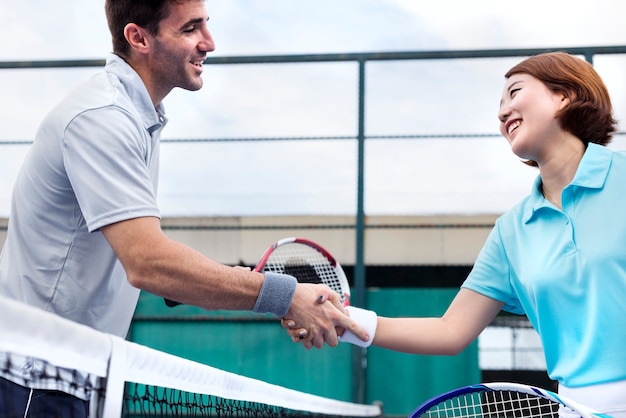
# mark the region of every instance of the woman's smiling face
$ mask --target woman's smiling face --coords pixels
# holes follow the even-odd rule
[[[567,104],[568,100],[563,93],[559,93],[549,90],[543,82],[527,74],[520,73],[511,75],[506,81],[501,100],[498,115],[500,122],[500,132],[507,140],[511,146],[512,150],[518,157],[539,162],[552,138],[563,132],[559,122],[555,117],[556,113]]]

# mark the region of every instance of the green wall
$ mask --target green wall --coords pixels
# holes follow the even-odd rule
[[[187,305],[168,309],[161,299],[146,293],[142,293],[128,339],[141,344],[228,371],[309,393],[351,402],[352,392],[352,346],[346,343],[333,348],[305,350],[291,341],[276,319],[269,316],[251,314],[247,312],[207,311]],[[458,387],[479,382],[480,378],[476,342],[456,357],[421,356],[398,353],[375,347],[367,348],[366,403],[377,401],[382,402],[385,415],[408,415],[417,405],[435,395]],[[366,297],[368,307],[385,316],[438,316],[442,314],[456,293],[456,289],[409,288],[395,289],[368,289]]]

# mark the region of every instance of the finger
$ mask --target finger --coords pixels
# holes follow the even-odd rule
[[[318,304],[322,304],[329,301],[338,309],[343,313],[346,313],[344,304],[341,301],[340,295],[333,291],[328,287],[324,292],[319,293],[316,300]]]
[[[335,324],[336,327],[339,327],[350,331],[360,339],[363,341],[369,341],[370,337],[367,331],[362,327],[358,323],[347,316],[344,316],[339,318]]]
[[[308,334],[308,330],[303,328],[299,329],[288,329],[287,333],[294,342],[302,342],[307,338]]]
[[[315,337],[311,340],[311,344],[316,348],[319,349],[323,348],[324,342],[324,338],[317,336],[319,337]]]
[[[339,344],[336,328],[333,326],[321,333],[312,336],[311,341],[315,347],[319,349],[323,348],[325,343],[331,347],[335,347]]]
[[[337,326],[336,325],[335,330],[338,336],[342,336],[345,331],[345,329]]]
[[[333,291],[330,291],[330,294],[327,295],[327,299],[326,300],[330,302],[341,312],[345,314],[346,312],[344,308],[345,308],[342,302],[339,294]]]
[[[292,328],[296,327],[296,323],[294,320],[290,319],[282,318],[281,321],[281,325],[285,328]]]
[[[330,347],[335,347],[337,346],[339,342],[338,337],[336,332],[336,328],[332,327],[332,332],[324,335],[325,341]]]

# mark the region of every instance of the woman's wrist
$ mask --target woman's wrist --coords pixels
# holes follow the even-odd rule
[[[346,307],[346,309],[349,313],[350,318],[354,320],[355,322],[366,330],[370,337],[368,341],[363,341],[350,331],[346,330],[339,338],[340,341],[349,343],[363,347],[369,347],[371,344],[374,338],[377,326],[377,316],[376,312],[351,306]]]

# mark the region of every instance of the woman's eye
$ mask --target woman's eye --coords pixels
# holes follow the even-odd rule
[[[522,90],[519,88],[515,88],[517,89],[512,89],[510,92],[510,97],[513,97],[517,91]]]

